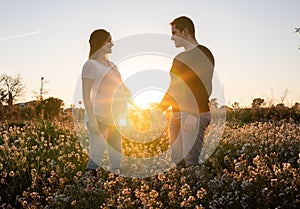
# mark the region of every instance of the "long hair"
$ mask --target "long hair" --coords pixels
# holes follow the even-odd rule
[[[92,57],[96,55],[95,54],[104,44],[108,38],[110,34],[110,33],[103,29],[97,29],[90,35],[89,44],[90,42],[90,47],[89,58],[94,58]]]

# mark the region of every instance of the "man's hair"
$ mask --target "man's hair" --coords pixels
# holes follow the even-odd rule
[[[174,26],[181,32],[186,28],[190,34],[194,37],[195,35],[195,29],[194,24],[191,19],[185,16],[181,16],[173,20],[170,24],[172,26],[176,25]]]

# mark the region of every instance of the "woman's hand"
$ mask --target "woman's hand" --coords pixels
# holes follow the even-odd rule
[[[97,134],[100,133],[100,132],[97,121],[95,120],[90,120],[92,121],[88,121],[87,125],[89,130],[90,131]]]
[[[130,98],[129,102],[132,107],[137,111],[141,111],[141,108],[131,99]]]
[[[184,120],[183,125],[183,131],[190,132],[188,131],[193,131],[195,129],[197,122],[197,117],[193,116],[192,114],[188,114],[187,118]]]

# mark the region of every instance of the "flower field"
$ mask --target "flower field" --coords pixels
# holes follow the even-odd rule
[[[93,176],[84,170],[88,159],[88,151],[82,147],[82,141],[78,140],[79,135],[75,131],[73,123],[53,121],[41,121],[37,122],[21,122],[17,123],[1,122],[0,127],[0,186],[0,208],[300,208],[300,167],[300,125],[294,122],[281,121],[259,122],[237,126],[226,124],[222,138],[215,152],[199,166],[178,169],[173,166],[168,170],[149,177],[143,178],[120,176],[101,169],[97,170],[97,176]],[[164,134],[159,138],[148,143],[131,143],[127,140],[123,139],[123,154],[129,156],[135,155],[139,158],[155,155],[168,148],[168,135]],[[79,137],[87,139],[87,135],[83,134]]]

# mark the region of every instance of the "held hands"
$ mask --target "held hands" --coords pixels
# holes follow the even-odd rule
[[[196,128],[197,122],[197,117],[191,114],[188,114],[188,115],[184,121],[183,122],[182,127],[183,131],[190,132],[188,131],[192,131]],[[165,122],[166,119],[165,116],[162,111],[158,110],[153,110],[151,113],[150,120],[157,123],[158,122]]]
[[[188,114],[187,118],[183,121],[183,131],[190,132],[188,131],[193,131],[195,129],[197,122],[197,118],[191,114]]]
[[[130,98],[129,103],[131,106],[132,107],[137,111],[141,111],[141,108],[131,99]]]
[[[164,122],[166,120],[165,116],[162,111],[155,109],[151,112],[150,119],[151,121],[156,122]]]

